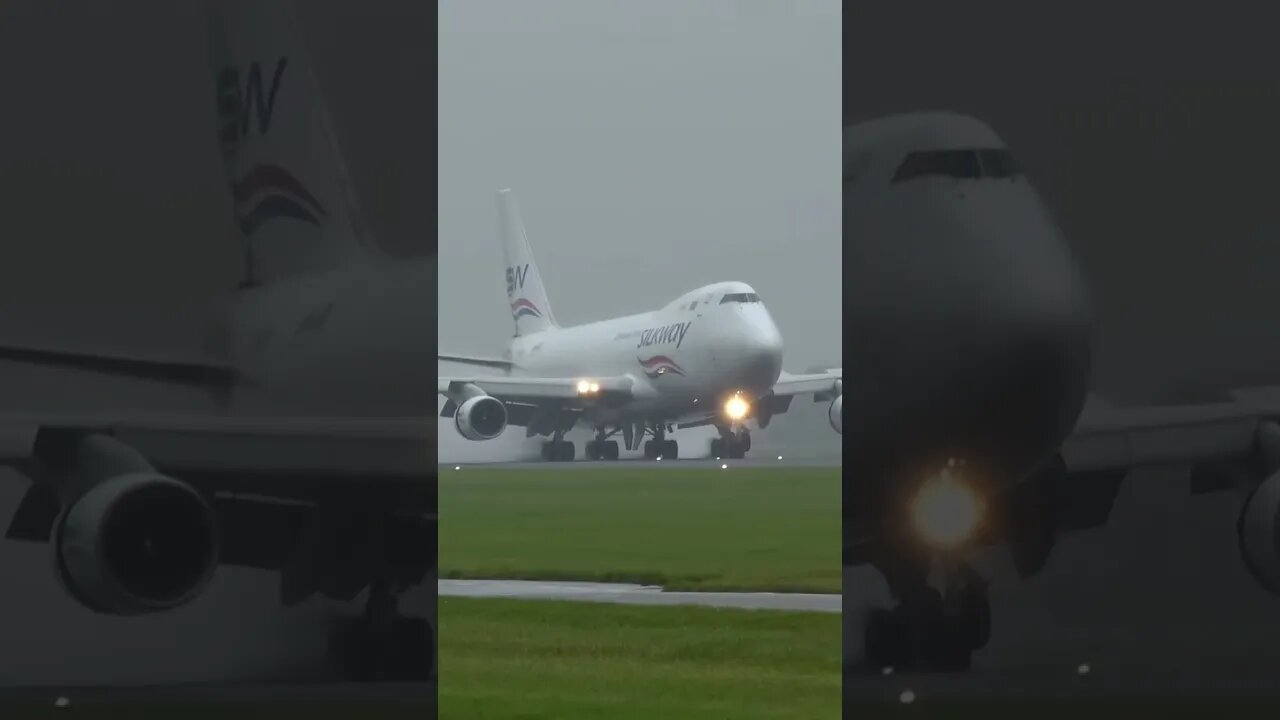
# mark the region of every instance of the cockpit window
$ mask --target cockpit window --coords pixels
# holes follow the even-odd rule
[[[760,297],[755,293],[732,293],[724,295],[719,304],[732,303],[756,303],[760,302]]]
[[[1022,173],[1007,149],[959,149],[955,150],[921,151],[908,154],[896,173],[892,182],[897,183],[928,176],[940,176],[967,179],[990,178],[1010,178]]]
[[[981,173],[983,177],[1002,178],[1010,178],[1021,174],[1021,169],[1017,164],[1008,150],[1002,149],[987,149],[978,151],[979,160],[981,167]]]

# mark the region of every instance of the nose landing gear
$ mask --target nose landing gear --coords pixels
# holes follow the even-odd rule
[[[749,432],[745,427],[735,433],[730,427],[720,427],[721,437],[713,439],[710,444],[711,457],[735,459],[743,459],[751,447],[751,437]]]
[[[900,602],[895,609],[874,609],[866,618],[864,628],[867,661],[874,667],[908,671],[961,671],[970,669],[972,654],[986,645],[990,639],[991,615],[986,582],[969,565],[961,563],[949,572],[944,590],[940,591],[928,585],[924,574],[914,568],[892,576],[886,573],[891,589]]]

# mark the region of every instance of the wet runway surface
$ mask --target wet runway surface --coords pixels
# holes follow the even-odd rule
[[[1232,494],[1189,496],[1185,472],[1154,470],[1138,473],[1121,489],[1108,527],[1074,534],[1061,540],[1041,576],[1019,581],[1005,551],[993,550],[975,559],[975,566],[991,581],[992,633],[990,644],[974,656],[974,669],[965,675],[915,675],[846,674],[847,698],[852,702],[894,699],[909,688],[919,704],[926,698],[1177,697],[1231,696],[1280,698],[1280,599],[1257,587],[1239,557],[1235,527],[1242,499]],[[845,643],[847,667],[861,657],[861,619],[868,607],[887,604],[887,590],[877,574],[864,568],[845,569]]]
[[[787,458],[782,456],[747,458],[736,460],[710,458],[665,460],[625,459],[614,461],[595,461],[583,460],[571,462],[552,462],[542,461],[440,464],[440,472],[465,470],[471,468],[520,470],[521,469],[592,470],[624,468],[680,469],[709,468],[730,469],[740,467],[772,467],[782,469],[798,467],[825,468],[841,468],[842,458]]]
[[[614,583],[530,581],[507,580],[439,580],[439,596],[488,597],[615,603],[646,605],[697,605],[710,607],[828,612],[840,612],[841,596],[832,594],[700,592],[665,592],[661,587]]]
[[[153,707],[158,711],[172,704],[197,704],[202,706],[226,704],[233,709],[245,704],[270,703],[286,703],[280,717],[288,717],[287,703],[300,707],[357,705],[368,710],[377,710],[378,704],[406,705],[418,708],[433,708],[437,692],[436,683],[351,683],[343,682],[269,683],[249,683],[167,685],[116,687],[103,686],[0,688],[0,713],[5,706],[37,707],[41,706],[75,708],[114,706],[134,712]]]

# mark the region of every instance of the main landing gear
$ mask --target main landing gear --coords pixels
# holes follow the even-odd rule
[[[306,527],[315,532],[303,533],[307,539],[299,548],[298,563],[284,584],[290,590],[287,605],[301,601],[312,592],[320,592],[334,599],[351,600],[367,586],[367,598],[362,615],[336,620],[329,633],[329,656],[334,666],[346,680],[412,682],[431,681],[435,675],[435,641],[433,625],[427,618],[402,616],[397,608],[400,595],[424,580],[435,561],[435,520],[416,516],[403,516],[382,511],[366,512],[318,512]]]
[[[645,458],[651,460],[660,459],[677,459],[679,455],[678,441],[672,440],[666,440],[666,434],[667,428],[661,423],[656,423],[651,430],[654,436],[653,440],[646,441],[644,445],[644,452]]]
[[[408,682],[430,680],[435,643],[431,626],[424,618],[398,616],[396,596],[387,581],[376,581],[371,585],[364,616],[337,621],[330,634],[330,652],[345,677],[357,681],[395,681]]]
[[[603,428],[597,428],[597,438],[588,442],[585,449],[587,458],[591,460],[606,460],[615,461],[619,459],[619,446],[617,440],[609,440],[610,434]]]
[[[749,432],[745,427],[735,433],[728,427],[720,429],[721,437],[712,440],[710,446],[711,455],[716,458],[742,459],[751,447],[751,437]]]
[[[875,609],[867,615],[864,627],[867,662],[877,668],[893,668],[899,671],[962,671],[970,669],[972,653],[986,645],[990,638],[991,614],[986,582],[969,565],[961,563],[948,568],[942,592],[927,584],[927,566],[881,568],[899,605],[893,609]]]
[[[542,459],[549,461],[558,461],[569,462],[574,460],[575,456],[575,446],[572,441],[567,441],[563,440],[564,430],[557,430],[553,435],[553,439],[549,441],[544,442],[542,446]]]

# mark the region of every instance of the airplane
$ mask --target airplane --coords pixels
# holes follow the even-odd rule
[[[851,432],[844,435],[843,564],[847,568],[870,565],[884,577],[893,607],[873,601],[855,609],[846,571],[845,652],[849,671],[964,671],[991,636],[990,584],[967,561],[973,551],[998,546],[1008,550],[1020,577],[1033,577],[1045,567],[1060,534],[1104,525],[1120,484],[1133,468],[1161,464],[1191,465],[1193,492],[1237,491],[1243,499],[1238,531],[1241,559],[1260,586],[1280,595],[1280,388],[1243,388],[1218,397],[1173,405],[1121,406],[1089,393],[1096,308],[1061,227],[1000,136],[980,119],[954,112],[916,112],[883,117],[844,127],[844,331],[857,344],[850,356]]]
[[[500,190],[496,196],[506,265],[506,290],[516,331],[501,359],[441,353],[438,360],[504,372],[500,375],[454,375],[438,377],[438,393],[447,398],[440,417],[453,418],[458,434],[471,441],[496,439],[510,425],[525,428],[526,437],[551,436],[542,446],[543,460],[573,461],[576,447],[563,436],[578,424],[596,429],[596,437],[584,447],[589,460],[617,461],[621,452],[614,436],[621,433],[628,450],[636,450],[643,441],[646,459],[677,459],[680,455],[679,442],[666,436],[675,429],[714,425],[721,436],[710,441],[711,456],[742,459],[752,446],[746,421],[754,418],[760,428],[767,427],[774,415],[786,412],[796,395],[813,394],[815,402],[829,402],[828,418],[836,433],[842,428],[841,374],[839,368],[794,375],[782,371],[783,338],[758,293],[746,282],[717,282],[686,292],[657,310],[564,328],[556,321],[511,190]]]
[[[402,593],[426,582],[436,569],[436,479],[434,442],[426,432],[435,417],[419,408],[429,392],[424,368],[436,342],[419,331],[435,322],[435,257],[395,261],[380,251],[362,223],[320,87],[287,1],[218,0],[209,4],[210,103],[228,182],[227,213],[237,224],[226,242],[242,244],[246,268],[243,281],[190,318],[208,331],[206,347],[151,349],[116,347],[67,336],[56,338],[0,337],[0,361],[52,368],[108,389],[147,383],[201,398],[188,411],[133,407],[58,413],[0,410],[0,462],[26,476],[31,483],[6,531],[6,539],[48,543],[54,572],[67,593],[91,612],[112,615],[142,615],[176,610],[203,594],[220,565],[277,572],[282,606],[293,607],[317,595],[348,602],[367,591],[365,615],[336,623],[329,638],[333,658],[345,676],[359,680],[430,680],[436,676],[434,618],[405,617],[398,612]]]

